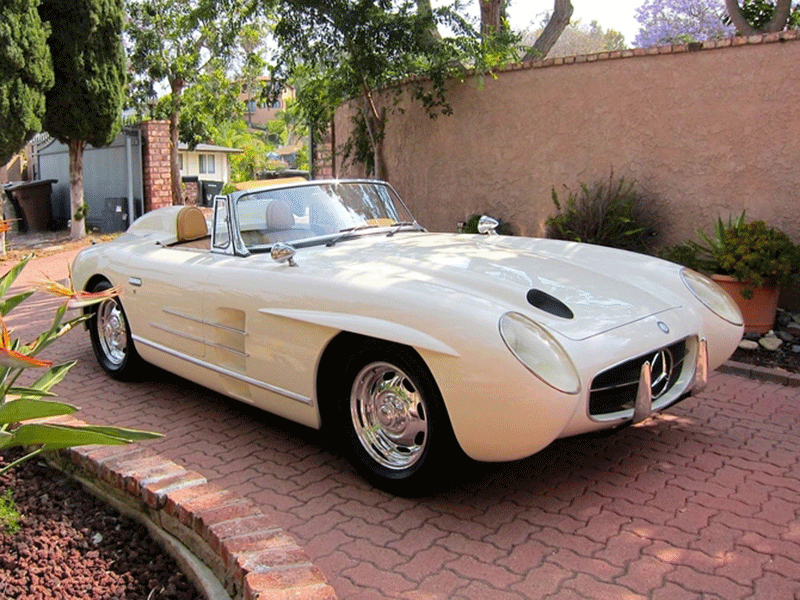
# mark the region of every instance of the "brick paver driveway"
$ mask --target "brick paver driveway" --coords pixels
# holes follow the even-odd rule
[[[663,415],[607,437],[565,440],[526,460],[477,472],[452,491],[425,499],[400,499],[372,490],[355,475],[347,463],[323,447],[317,433],[254,410],[152,367],[138,383],[118,383],[106,377],[95,363],[87,334],[77,331],[54,347],[51,358],[80,361],[57,390],[63,399],[80,405],[82,420],[153,429],[167,436],[150,445],[167,457],[256,502],[302,544],[343,600],[398,598],[406,600],[584,598],[624,599],[741,598],[800,599],[800,390],[716,374],[706,391]],[[51,302],[38,299],[9,319],[19,331],[46,322]]]

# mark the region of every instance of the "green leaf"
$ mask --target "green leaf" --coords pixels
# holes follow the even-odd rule
[[[51,397],[57,394],[45,390],[26,387],[14,386],[5,391],[6,395],[14,396],[22,398],[32,398]]]
[[[163,434],[155,432],[151,432],[140,430],[110,426],[87,426],[84,428],[92,431],[130,442],[162,438]]]
[[[0,303],[0,315],[4,316],[12,311],[16,307],[32,295],[35,291],[31,290],[30,291],[26,291],[11,297],[7,298]]]
[[[77,361],[73,361],[71,362],[53,366],[30,386],[32,389],[43,391],[48,391],[56,384],[63,380],[69,370],[75,365]]]
[[[97,432],[88,427],[72,427],[47,424],[24,424],[13,431],[10,439],[0,438],[0,448],[18,446],[41,445],[50,450],[65,448],[76,446],[97,444],[108,445],[125,445],[128,440]]]
[[[32,254],[23,258],[18,264],[13,267],[4,275],[0,279],[0,297],[5,297],[5,296],[9,289],[25,266],[31,259],[33,256]]]
[[[65,403],[30,399],[20,399],[10,401],[0,405],[0,425],[53,416],[58,416],[70,414],[78,410],[78,408]]]

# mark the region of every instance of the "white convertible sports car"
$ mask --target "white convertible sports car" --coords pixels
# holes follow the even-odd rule
[[[558,438],[636,423],[702,389],[710,372],[730,356],[742,336],[742,318],[734,302],[710,280],[692,271],[655,258],[593,245],[494,235],[490,218],[481,223],[486,235],[428,233],[416,222],[391,186],[374,180],[285,182],[217,197],[208,215],[199,207],[169,207],[145,214],[116,240],[85,249],[76,259],[71,272],[76,290],[97,291],[118,286],[122,295],[94,307],[88,330],[100,365],[114,378],[135,378],[142,359],[236,399],[314,428],[322,428],[343,442],[358,470],[375,484],[397,493],[414,493],[451,470],[455,459],[466,457],[480,461],[507,461],[534,454]]]

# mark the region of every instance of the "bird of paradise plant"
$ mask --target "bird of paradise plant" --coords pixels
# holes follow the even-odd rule
[[[33,294],[35,290],[27,290],[8,296],[10,288],[30,259],[28,256],[0,278],[0,449],[21,446],[30,449],[25,455],[0,469],[0,475],[21,463],[43,452],[82,445],[121,445],[135,441],[160,437],[160,434],[116,427],[86,425],[82,426],[30,421],[73,413],[79,409],[72,405],[47,399],[56,395],[50,389],[64,378],[75,362],[54,365],[51,361],[36,358],[39,353],[89,317],[83,314],[65,320],[67,310],[91,305],[118,294],[120,290],[114,289],[94,294],[74,290],[70,276],[69,287],[48,279],[37,288],[66,300],[56,311],[52,325],[28,344],[22,344],[17,338],[13,340],[3,318]],[[35,369],[43,372],[33,383],[18,385],[19,378],[26,369]]]

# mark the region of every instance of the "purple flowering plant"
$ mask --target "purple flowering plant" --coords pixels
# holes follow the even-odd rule
[[[641,6],[636,9],[636,19],[641,26],[633,43],[638,47],[643,47],[677,43],[688,43],[728,37],[736,33],[732,25],[724,23],[723,19],[727,16],[724,0],[645,0]]]

